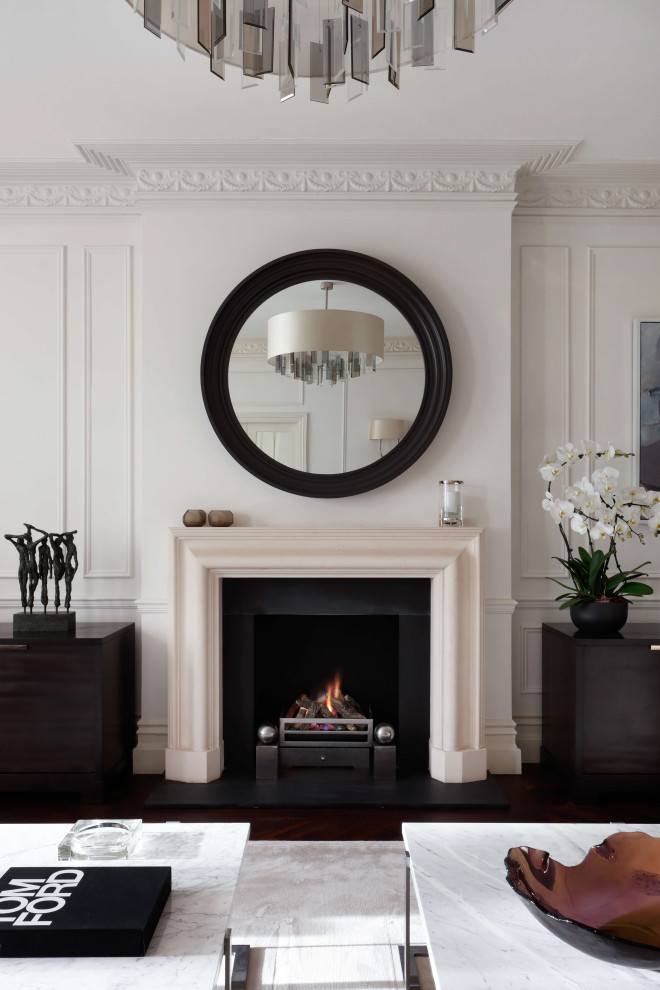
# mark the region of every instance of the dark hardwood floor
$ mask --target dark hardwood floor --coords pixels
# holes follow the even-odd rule
[[[431,810],[334,808],[317,812],[307,809],[146,809],[143,804],[159,777],[143,775],[132,776],[118,783],[105,804],[91,805],[78,802],[76,795],[60,793],[0,793],[0,821],[7,823],[32,822],[72,822],[78,819],[108,817],[140,818],[148,822],[170,821],[211,822],[250,821],[252,839],[339,840],[382,840],[401,839],[401,821],[474,821],[646,823],[660,821],[660,794],[603,796],[597,805],[579,805],[574,803],[555,771],[535,764],[525,765],[522,775],[500,775],[495,778],[511,806],[504,810],[474,809]]]

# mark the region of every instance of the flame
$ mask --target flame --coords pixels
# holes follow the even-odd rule
[[[335,710],[332,704],[332,696],[331,698],[332,685],[328,685],[327,690],[327,696],[324,702],[325,705],[332,714],[336,714]]]
[[[332,703],[332,699],[335,698],[341,699],[342,696],[340,688],[341,680],[341,673],[339,672],[334,675],[334,683],[328,684],[327,687],[327,696],[324,702],[325,705],[332,714],[336,715],[337,713]]]

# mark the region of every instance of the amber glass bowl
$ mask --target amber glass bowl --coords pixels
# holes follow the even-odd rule
[[[549,931],[574,947],[604,961],[631,967],[660,970],[660,840],[641,832],[620,832],[610,836],[589,850],[582,862],[575,866],[567,867],[552,859],[548,852],[523,846],[510,849],[505,860],[508,883],[521,897],[529,910]]]

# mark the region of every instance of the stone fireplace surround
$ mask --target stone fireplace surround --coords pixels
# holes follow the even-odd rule
[[[429,769],[432,777],[443,782],[463,782],[486,779],[487,752],[484,743],[484,661],[483,530],[478,528],[445,529],[347,529],[221,528],[171,529],[170,588],[170,623],[168,649],[168,747],[166,751],[166,779],[188,782],[209,782],[223,775],[222,622],[222,581],[224,577],[381,577],[422,577],[431,579],[431,640]]]

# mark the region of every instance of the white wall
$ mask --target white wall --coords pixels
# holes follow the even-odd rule
[[[559,532],[540,506],[545,485],[537,470],[543,456],[568,440],[594,439],[602,444],[611,441],[626,451],[634,451],[634,358],[633,321],[660,315],[660,218],[655,211],[634,216],[619,210],[613,216],[603,211],[580,217],[580,211],[555,209],[542,216],[515,216],[513,238],[513,287],[514,386],[517,398],[514,411],[513,530],[513,594],[519,603],[514,617],[513,708],[525,759],[537,759],[541,730],[541,622],[569,621],[566,613],[559,613],[553,599],[561,591],[547,577],[560,577],[563,569],[550,557],[563,554]],[[649,572],[655,592],[652,600],[638,600],[631,608],[629,622],[657,622],[659,618],[660,543],[649,535],[644,546],[632,541],[621,549],[623,567],[651,560]],[[631,473],[631,464],[621,460],[622,481]]]
[[[9,287],[0,332],[13,346],[11,362],[4,363],[6,417],[25,404],[25,378],[16,368],[30,368],[30,439],[46,456],[29,461],[29,473],[14,472],[1,512],[10,530],[26,519],[48,527],[78,526],[81,558],[88,562],[73,586],[76,607],[87,602],[86,616],[137,618],[142,632],[141,669],[142,739],[160,744],[165,727],[168,531],[189,507],[234,509],[236,525],[437,526],[438,479],[449,476],[465,478],[465,523],[486,527],[486,597],[505,613],[492,616],[487,648],[488,716],[510,721],[509,543],[510,326],[510,200],[480,207],[439,203],[348,204],[252,202],[145,208],[141,222],[97,219],[18,218],[3,227],[0,266]],[[454,361],[454,389],[445,422],[431,447],[407,473],[376,492],[337,500],[304,499],[268,487],[241,468],[221,446],[205,414],[200,389],[200,357],[207,329],[218,306],[239,280],[275,256],[304,248],[346,248],[371,254],[400,269],[428,295],[444,322]],[[3,616],[9,619],[17,593],[12,547],[0,547],[5,576],[0,578]],[[63,468],[67,481],[64,511],[57,513],[56,422],[66,422]],[[66,345],[67,381],[59,396],[53,384],[52,360],[63,340]],[[266,228],[274,236],[256,239],[253,230]],[[21,337],[16,340],[15,317],[22,319]],[[396,211],[396,237],[392,236],[392,211]],[[28,287],[40,285],[34,302]],[[24,245],[39,246],[26,255]]]

